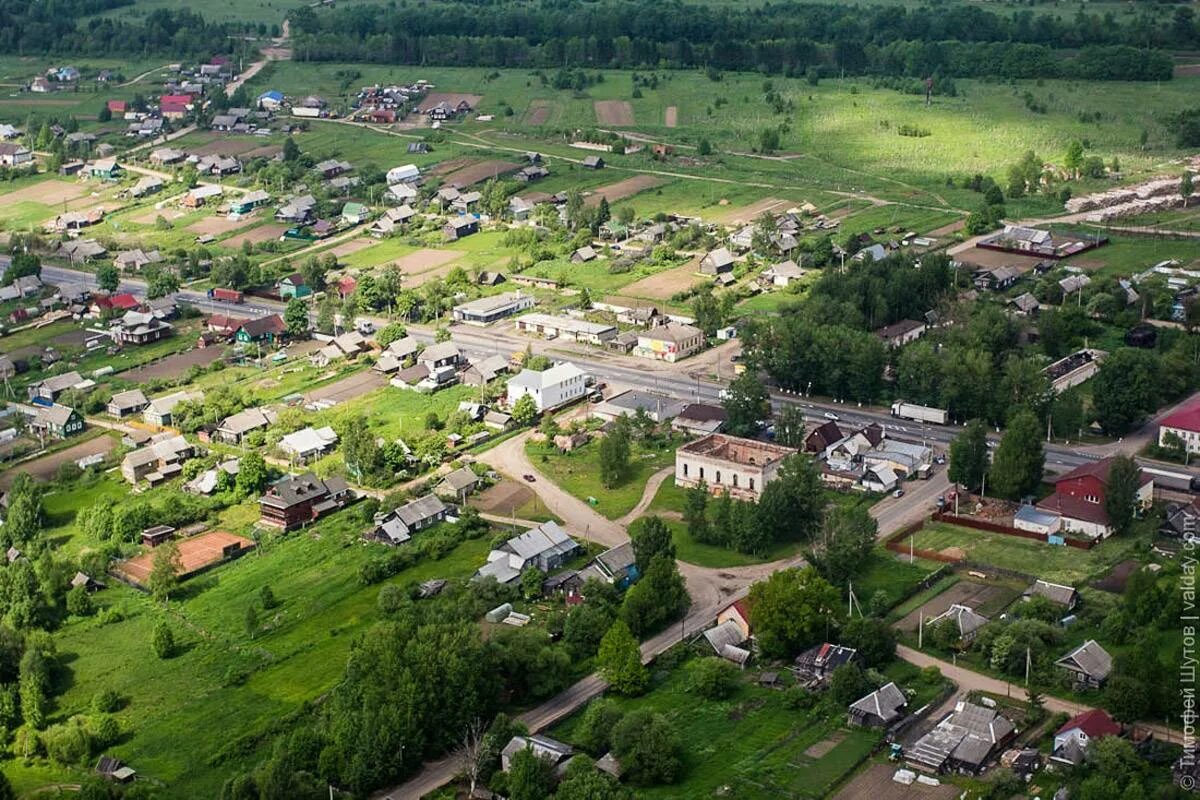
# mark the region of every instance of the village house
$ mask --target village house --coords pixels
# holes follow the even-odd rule
[[[276,210],[275,219],[282,222],[288,222],[300,225],[306,223],[312,219],[315,214],[316,200],[311,194],[297,197],[293,197]]]
[[[243,344],[262,344],[275,345],[280,343],[286,339],[288,334],[286,323],[279,314],[271,314],[260,317],[241,321],[233,331],[233,335],[236,341]]]
[[[518,579],[523,571],[531,568],[546,573],[559,568],[571,557],[580,551],[581,547],[555,521],[548,521],[509,540],[489,553],[487,563],[476,572],[475,579],[495,578],[501,584],[510,583]]]
[[[720,432],[724,427],[728,418],[727,412],[722,406],[700,403],[689,403],[673,418],[671,426],[673,430],[680,431],[695,436],[703,436]]]
[[[405,361],[416,356],[420,348],[418,342],[409,335],[404,338],[392,341],[382,353],[371,369],[386,374],[391,374],[402,368]]]
[[[179,149],[168,147],[164,147],[153,150],[149,156],[150,163],[160,166],[171,165],[182,161],[187,158],[187,153]]]
[[[423,365],[432,372],[441,369],[449,367],[456,367],[462,360],[462,353],[454,343],[448,341],[431,345],[422,350],[417,360],[419,364]]]
[[[926,332],[928,326],[923,322],[906,319],[876,330],[875,335],[887,346],[893,349],[898,348],[917,340]]]
[[[1061,393],[1090,379],[1099,369],[1100,364],[1107,355],[1107,352],[1091,348],[1085,348],[1048,365],[1042,370],[1051,383],[1051,387],[1055,393]]]
[[[1075,716],[1063,724],[1055,733],[1050,760],[1071,766],[1078,766],[1084,762],[1090,743],[1106,736],[1120,736],[1122,727],[1103,709],[1091,709]]]
[[[255,431],[264,429],[275,423],[278,417],[274,410],[267,408],[249,408],[225,418],[214,431],[215,438],[228,444],[240,444],[245,436]]]
[[[139,413],[145,409],[149,403],[141,389],[134,389],[113,394],[106,407],[106,412],[111,416],[122,418]]]
[[[980,629],[989,622],[988,618],[976,612],[968,606],[960,604],[951,604],[945,611],[935,616],[925,619],[924,623],[927,628],[939,626],[944,623],[951,626],[956,633],[958,640],[964,644],[968,644],[973,640]]]
[[[452,312],[454,321],[483,326],[534,307],[536,303],[534,298],[519,291],[514,291],[476,299],[453,307]]]
[[[638,580],[640,574],[632,542],[625,542],[601,553],[579,572],[580,585],[592,578],[624,590]]]
[[[447,241],[454,241],[479,231],[479,219],[469,215],[464,215],[451,218],[442,227],[443,238]]]
[[[735,620],[727,619],[723,621],[718,619],[717,624],[703,632],[703,636],[717,656],[723,658],[744,668],[750,657],[751,651],[743,646],[750,636]]]
[[[397,184],[413,184],[419,182],[421,177],[420,169],[416,165],[408,164],[389,169],[385,176],[388,186],[393,186]]]
[[[435,488],[435,492],[438,496],[461,503],[473,492],[477,489],[480,483],[479,477],[470,468],[464,466],[447,474]]]
[[[806,272],[791,259],[772,265],[760,274],[760,280],[767,285],[779,288],[786,288],[793,282],[803,277]]]
[[[160,263],[164,260],[159,250],[144,251],[140,249],[121,251],[114,257],[114,266],[125,271],[138,271],[147,266]]]
[[[596,170],[604,168],[605,162],[602,157],[595,155],[588,155],[580,163],[584,168]]]
[[[663,324],[667,321],[665,316],[661,314],[658,308],[654,306],[643,306],[639,305],[632,308],[619,308],[616,312],[617,323],[643,328],[647,328]]]
[[[515,322],[518,331],[540,336],[546,339],[559,339],[595,345],[602,345],[617,335],[618,329],[613,325],[592,322],[567,316],[559,316],[535,312],[517,318]]]
[[[674,363],[700,350],[704,346],[705,338],[703,331],[695,326],[672,322],[667,324],[654,326],[638,334],[634,352],[637,356]]]
[[[182,435],[160,434],[151,438],[149,444],[126,455],[121,463],[121,475],[131,484],[136,484],[144,479],[153,486],[182,474],[182,466],[184,462],[196,455],[196,450]]]
[[[387,209],[380,218],[376,219],[368,229],[368,233],[377,238],[391,234],[415,217],[417,212],[405,204],[398,207]]]
[[[286,532],[303,526],[342,507],[353,498],[353,494],[343,478],[335,476],[323,480],[317,478],[312,472],[297,476],[290,476],[272,485],[259,500],[262,524],[279,528]]]
[[[446,519],[451,509],[435,494],[428,494],[405,504],[388,513],[377,516],[374,527],[368,536],[375,541],[390,545],[397,545],[409,541],[414,533],[436,524]]]
[[[1172,437],[1176,438],[1182,445],[1186,452],[1192,454],[1200,453],[1200,403],[1193,403],[1170,414],[1159,422],[1158,439],[1158,446],[1168,448],[1175,444]]]
[[[732,272],[735,259],[727,248],[721,247],[707,253],[701,260],[699,265],[701,274],[716,275]]]
[[[756,500],[767,483],[774,479],[783,461],[798,451],[790,447],[720,434],[713,434],[678,447],[676,454],[675,485],[689,487],[703,483],[714,492],[727,491],[736,499]]]
[[[32,152],[26,147],[14,142],[0,142],[0,167],[5,167],[10,169],[23,167],[28,164],[32,163],[33,157]]]
[[[104,257],[107,253],[106,248],[94,239],[72,239],[62,243],[57,252],[59,256],[67,259],[73,264],[80,264]]]
[[[143,345],[157,341],[169,335],[173,329],[171,325],[152,313],[131,310],[126,312],[120,319],[114,322],[110,329],[110,335],[114,342],[123,345]]]
[[[1023,593],[1024,598],[1043,597],[1057,605],[1062,606],[1067,613],[1073,611],[1079,602],[1079,593],[1074,587],[1053,583],[1040,579],[1036,579],[1033,584]]]
[[[472,363],[462,374],[462,383],[473,386],[485,386],[503,374],[508,372],[509,363],[503,356],[494,355]]]
[[[920,738],[913,746],[906,748],[904,755],[907,765],[920,771],[933,773],[956,772],[969,775],[979,774],[990,759],[1012,739],[1016,732],[1014,724],[995,710],[960,700],[954,710],[937,724],[935,728]]]
[[[657,393],[635,389],[631,389],[613,395],[595,405],[588,415],[606,422],[612,422],[623,416],[632,419],[640,413],[655,423],[664,423],[676,417],[683,410],[684,402]]]
[[[331,451],[338,441],[338,436],[331,427],[326,426],[316,429],[308,427],[283,436],[278,445],[280,450],[294,463],[304,464],[322,456]]]
[[[269,203],[270,199],[270,195],[265,191],[261,190],[253,190],[231,200],[228,205],[228,213],[232,217],[248,214],[255,209],[263,206]]]
[[[204,396],[202,392],[179,391],[159,398],[151,399],[143,412],[143,421],[150,425],[161,427],[166,427],[173,424],[173,414],[176,407],[182,402],[201,402]]]
[[[284,299],[301,298],[311,295],[313,292],[312,288],[308,286],[305,279],[301,273],[296,272],[286,276],[278,281],[277,287],[280,297]]]
[[[188,191],[181,199],[181,205],[188,208],[197,208],[207,205],[210,201],[214,201],[222,196],[223,190],[220,185],[204,184],[195,187]]]
[[[532,397],[538,412],[556,409],[582,397],[587,393],[587,374],[581,369],[567,362],[561,362],[541,372],[525,369],[507,381],[507,403],[510,410],[522,396],[528,395]]]
[[[50,405],[37,405],[32,407],[33,414],[29,423],[30,429],[37,434],[59,439],[64,439],[82,432],[86,426],[83,417],[70,407],[54,403]]]
[[[161,191],[164,185],[162,180],[156,176],[143,176],[129,190],[130,197],[136,199]]]
[[[852,663],[862,666],[862,659],[856,649],[826,642],[812,647],[798,655],[794,661],[794,668],[797,673],[811,680],[826,681],[837,668]]]
[[[908,699],[894,682],[890,682],[851,704],[848,709],[848,724],[861,727],[885,727],[902,718]]]
[[[1066,672],[1072,679],[1075,690],[1097,689],[1102,688],[1111,673],[1113,664],[1111,655],[1094,640],[1088,640],[1061,658],[1055,661],[1055,665]]]
[[[30,384],[27,389],[29,400],[54,401],[65,391],[83,383],[83,378],[76,370],[48,377],[40,381]]]
[[[116,158],[110,158],[98,159],[87,166],[88,176],[106,181],[113,181],[118,179],[124,172],[123,168],[117,163]]]
[[[1037,509],[1060,516],[1063,531],[1081,534],[1090,538],[1107,538],[1113,531],[1106,508],[1107,484],[1112,461],[1110,457],[1094,462],[1088,462],[1055,479],[1053,493],[1037,503]],[[1139,471],[1139,487],[1136,494],[1135,505],[1144,510],[1153,502],[1153,480],[1149,474]]]
[[[568,745],[543,735],[534,735],[530,736],[514,736],[501,752],[501,768],[502,772],[508,772],[512,764],[512,760],[516,754],[524,750],[528,749],[539,759],[546,762],[552,767],[556,767],[568,761],[574,754],[573,748]]]

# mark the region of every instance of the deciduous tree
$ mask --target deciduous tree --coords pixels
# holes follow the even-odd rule
[[[751,436],[756,434],[759,428],[759,422],[769,418],[771,411],[769,396],[766,389],[756,375],[747,370],[729,385],[723,404],[728,416],[726,427],[730,434],[737,436]]]
[[[1041,482],[1044,466],[1041,424],[1031,411],[1024,408],[1013,415],[1006,431],[996,451],[991,471],[989,484],[996,495],[1014,500],[1035,493]]]
[[[830,623],[837,626],[841,603],[836,589],[810,567],[782,570],[774,573],[766,580],[752,585],[749,595],[751,624],[763,654],[776,659],[793,655],[832,634],[829,629]]]
[[[1105,507],[1110,523],[1118,535],[1128,534],[1133,521],[1138,488],[1140,471],[1132,458],[1124,455],[1116,455],[1111,461],[1105,495]]]
[[[978,491],[989,462],[987,443],[986,428],[982,420],[975,419],[969,422],[951,443],[948,476],[950,480],[965,487],[968,491]]]
[[[601,675],[617,693],[635,697],[645,691],[649,677],[646,669],[642,664],[639,646],[629,627],[624,621],[618,620],[612,626],[601,641],[597,656],[597,664]]]

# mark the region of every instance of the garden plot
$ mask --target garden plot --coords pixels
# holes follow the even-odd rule
[[[361,371],[307,393],[304,398],[308,402],[316,402],[321,401],[338,403],[367,393],[383,387],[387,385],[387,378],[383,375],[372,370]]]
[[[139,367],[120,374],[121,379],[140,384],[155,379],[180,377],[193,366],[205,366],[217,360],[220,354],[220,348],[211,347],[209,348],[198,348],[166,357],[156,362]]]
[[[250,217],[231,218],[223,215],[212,215],[203,218],[186,227],[187,231],[200,235],[212,235],[216,238],[248,226],[258,221]]]
[[[664,125],[669,128],[674,128],[677,126],[678,116],[678,110],[676,106],[668,106],[664,112]]]
[[[444,181],[446,185],[464,188],[484,181],[503,176],[521,169],[520,164],[499,160],[486,160],[475,162],[469,162],[445,175]]]
[[[222,242],[225,246],[240,247],[247,242],[254,244],[278,238],[284,234],[290,227],[284,224],[272,223],[257,227],[234,236]]]
[[[481,512],[502,515],[513,515],[517,509],[534,499],[534,492],[529,488],[511,480],[502,480],[471,500],[471,504]]]
[[[663,179],[650,175],[639,175],[597,188],[585,200],[585,206],[598,206],[602,198],[611,203],[633,196],[641,192],[655,187],[664,183]]]
[[[635,124],[633,108],[629,102],[618,100],[606,100],[604,101],[595,101],[594,106],[597,119],[600,125],[623,126],[631,126]]]
[[[104,435],[22,464],[18,470],[12,469],[0,475],[0,488],[6,489],[11,486],[18,471],[26,473],[37,480],[48,481],[53,478],[62,464],[72,462],[85,457],[99,454],[106,455],[114,449],[117,443],[115,437]]]
[[[530,103],[524,119],[524,124],[531,126],[538,126],[546,124],[550,116],[551,107],[549,101],[539,100],[533,100]]]
[[[895,771],[900,768],[900,764],[876,764],[858,775],[846,785],[834,796],[834,800],[878,800],[884,798],[899,800],[950,800],[958,795],[959,789],[953,784],[943,783],[939,786],[931,786],[916,782],[906,786],[892,780]]]
[[[365,238],[359,238],[346,241],[330,249],[328,252],[339,258],[360,251],[377,244],[376,240]]]
[[[138,215],[129,217],[129,221],[137,224],[148,225],[155,224],[159,216],[168,221],[176,220],[186,216],[186,212],[176,208],[162,208],[150,207]]]
[[[732,225],[747,224],[752,222],[765,213],[779,213],[797,204],[792,201],[773,197],[768,197],[750,205],[731,209],[725,212],[712,215],[713,221]]]
[[[89,188],[86,184],[49,179],[14,191],[3,193],[4,204],[22,202],[32,202],[50,206],[60,205],[65,202],[71,201],[89,194]]]
[[[966,605],[984,616],[993,617],[1010,604],[1019,594],[1016,590],[1004,585],[978,583],[964,580],[957,583],[903,618],[896,627],[903,631],[916,632],[922,618],[927,620],[944,612],[953,604]]]
[[[639,280],[624,287],[621,291],[620,296],[613,301],[617,304],[622,304],[622,298],[646,298],[656,300],[666,300],[700,280],[696,274],[699,268],[699,256],[686,264]]]

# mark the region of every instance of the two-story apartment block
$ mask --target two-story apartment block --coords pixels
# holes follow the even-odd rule
[[[678,447],[676,454],[675,482],[677,486],[689,487],[704,483],[714,492],[728,491],[732,497],[748,500],[756,500],[767,483],[774,479],[783,461],[799,451],[790,447],[721,434],[713,434]]]
[[[587,374],[577,366],[563,361],[546,370],[539,372],[525,368],[507,382],[507,401],[510,408],[524,395],[532,396],[539,412],[560,407],[584,396],[587,391]]]

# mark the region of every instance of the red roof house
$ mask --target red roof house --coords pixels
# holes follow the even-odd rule
[[[1122,727],[1111,718],[1107,712],[1102,709],[1093,709],[1082,713],[1069,720],[1056,731],[1051,756],[1051,760],[1063,763],[1077,765],[1083,762],[1087,750],[1091,742],[1105,736],[1120,736]]]
[[[343,300],[357,289],[357,282],[352,276],[345,276],[338,281],[338,291],[340,296]]]
[[[1168,434],[1173,434],[1181,440],[1188,451],[1194,453],[1200,452],[1200,401],[1177,410],[1160,421],[1159,426],[1158,444],[1163,447],[1168,445],[1167,438]]]
[[[124,311],[136,309],[142,304],[130,293],[121,293],[112,295],[108,298],[112,308]]]
[[[107,103],[107,107],[110,112],[120,114],[124,114],[127,109],[127,105],[126,101],[120,100],[109,100]]]
[[[179,94],[177,95],[162,95],[160,98],[160,106],[170,104],[186,106],[190,104],[193,99],[191,94]]]
[[[1104,538],[1112,533],[1106,506],[1106,493],[1112,457],[1093,462],[1086,463],[1056,479],[1054,493],[1037,504],[1037,508],[1061,516],[1063,530],[1082,534],[1094,538]],[[1137,501],[1143,506],[1148,505],[1153,499],[1153,482],[1150,476],[1141,471]]]
[[[719,613],[716,619],[717,625],[730,621],[735,623],[741,631],[744,637],[748,639],[751,635],[750,612],[750,605],[747,598],[742,598],[733,602]]]

